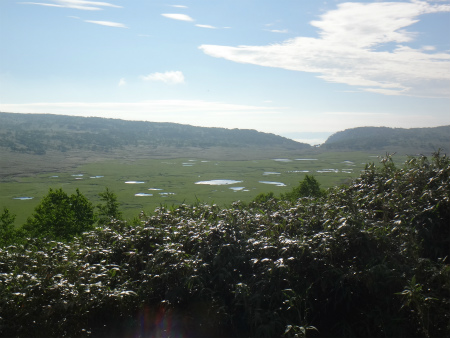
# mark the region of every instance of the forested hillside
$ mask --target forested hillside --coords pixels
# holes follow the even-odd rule
[[[166,147],[177,148],[200,148],[204,149],[212,147],[274,149],[310,151],[361,151],[381,153],[391,153],[396,152],[413,155],[422,153],[429,154],[438,150],[448,151],[450,147],[450,125],[433,128],[414,128],[410,129],[379,127],[363,127],[350,129],[338,132],[329,137],[325,143],[318,148],[314,148],[307,144],[297,142],[277,135],[250,130],[200,127],[170,123],[162,123],[86,117],[78,117],[58,115],[47,115],[0,113],[0,147],[13,152],[43,155],[50,151],[65,153],[74,150],[108,153],[125,149],[135,149],[146,147],[153,149]]]
[[[43,155],[50,151],[66,152],[72,150],[84,150],[102,152],[110,152],[128,147],[171,147],[184,148],[193,147],[204,148],[213,147],[246,148],[257,147],[280,148],[293,150],[300,149],[308,149],[312,146],[272,134],[264,133],[253,130],[197,127],[172,123],[163,123],[110,119],[90,117],[78,117],[58,115],[17,114],[7,113],[0,113],[0,146],[9,149],[10,151]]]
[[[450,148],[450,126],[442,126],[433,128],[416,128],[408,129],[380,127],[363,127],[345,130],[336,133],[329,137],[325,143],[321,146],[321,149],[333,151],[347,150],[354,151],[383,151],[392,153],[396,151],[413,155],[422,153],[426,154],[441,150],[449,152]]]
[[[450,239],[450,162],[448,157],[436,154],[431,158],[411,158],[401,167],[396,167],[390,157],[383,159],[381,166],[369,164],[359,178],[350,184],[323,192],[315,188],[315,181],[311,178],[285,198],[265,194],[249,204],[237,202],[226,208],[208,204],[182,205],[171,208],[161,206],[151,215],[142,215],[139,222],[130,224],[111,218],[93,230],[63,242],[40,231],[32,231],[40,222],[37,216],[23,232],[18,232],[16,241],[0,249],[0,337],[206,337],[399,337],[450,337],[450,267],[448,263]],[[1,221],[7,225],[11,217],[7,215]],[[15,232],[5,225],[4,231]]]

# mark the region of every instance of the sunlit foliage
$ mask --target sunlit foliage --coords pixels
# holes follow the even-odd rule
[[[4,208],[2,214],[0,214],[0,247],[13,243],[15,239],[16,235],[16,233],[14,227],[15,215],[11,214],[11,213],[8,208]]]
[[[93,228],[95,221],[94,209],[92,203],[77,189],[75,194],[69,195],[60,188],[55,190],[49,189],[48,193],[42,200],[31,217],[29,217],[23,228],[29,236],[49,239],[66,240],[71,239],[73,236],[78,235]]]
[[[103,224],[108,222],[113,219],[118,220],[122,219],[122,213],[120,210],[120,205],[117,199],[117,195],[111,191],[107,187],[104,192],[99,193],[100,198],[103,203],[97,204],[98,212],[98,220],[97,220],[99,224]]]
[[[388,156],[380,166],[368,165],[361,177],[348,186],[329,190],[325,196],[282,200],[268,198],[248,204],[236,202],[227,208],[204,204],[161,207],[134,226],[117,220],[84,234],[67,243],[31,238],[27,244],[6,247],[0,250],[0,336],[10,337],[292,337],[446,337],[450,335],[450,268],[446,259],[449,253],[450,160],[437,153],[433,158],[412,158],[401,168],[396,168]]]

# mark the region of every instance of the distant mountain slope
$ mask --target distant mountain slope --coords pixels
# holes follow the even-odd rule
[[[331,135],[327,140],[320,148],[324,150],[333,150],[384,151],[391,152],[395,151],[412,154],[433,152],[441,149],[445,152],[450,151],[450,126],[443,126],[432,128],[416,128],[408,129],[380,127],[362,127],[344,130]]]
[[[192,147],[204,148],[211,147],[263,147],[280,148],[292,150],[309,149],[310,145],[294,141],[277,135],[250,130],[197,127],[172,123],[163,123],[110,119],[90,117],[79,117],[59,115],[0,113],[0,146],[15,152],[38,154],[42,155],[51,150],[65,152],[72,150],[83,150],[108,152],[125,147],[141,146],[152,147],[175,147],[179,148]]]

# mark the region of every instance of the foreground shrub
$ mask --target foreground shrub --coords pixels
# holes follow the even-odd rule
[[[170,209],[162,207],[140,224],[132,227],[123,222],[115,221],[87,233],[68,244],[32,239],[25,245],[11,246],[0,250],[0,334],[5,337],[170,337],[183,336],[206,337],[292,337],[296,336],[339,337],[445,337],[449,335],[450,269],[445,258],[448,253],[449,159],[437,154],[431,161],[425,158],[411,160],[399,170],[387,159],[381,167],[370,166],[352,185],[331,190],[323,197],[304,197],[293,201],[264,199],[248,205],[238,202],[225,209],[209,205],[181,206]]]
[[[62,240],[70,240],[75,236],[92,229],[96,219],[92,203],[77,189],[75,194],[69,195],[60,188],[55,190],[50,188],[48,194],[42,198],[42,200],[35,210],[32,216],[28,218],[22,229],[28,236],[51,239]]]

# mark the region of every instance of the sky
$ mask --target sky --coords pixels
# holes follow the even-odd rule
[[[96,1],[74,0],[40,0],[32,1],[0,0],[0,112],[41,113],[100,117],[160,122],[172,122],[199,126],[250,129],[271,133],[312,144],[323,143],[330,134],[346,129],[367,126],[383,126],[397,128],[435,127],[450,124],[450,0],[371,1],[243,0],[114,0]]]

